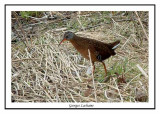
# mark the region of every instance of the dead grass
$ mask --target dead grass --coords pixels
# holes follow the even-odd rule
[[[103,13],[99,12],[96,13],[92,12],[80,12],[79,16],[76,16],[72,19],[77,22],[77,27],[73,28],[66,28],[70,23],[71,25],[72,17],[68,22],[67,20],[68,25],[58,26],[57,28],[47,29],[42,33],[38,30],[37,37],[32,38],[32,43],[29,43],[30,47],[26,47],[22,41],[12,44],[12,78],[11,82],[12,86],[12,102],[148,102],[148,77],[149,79],[148,70],[148,40],[144,37],[143,31],[146,30],[146,33],[149,33],[145,25],[142,29],[138,21],[133,20],[129,21],[121,21],[117,22],[116,18],[120,19],[124,17],[117,12],[112,16],[110,18],[112,20],[110,24],[105,24],[106,20],[99,26],[95,27],[85,30],[86,26],[86,19],[88,20],[90,18],[94,20],[93,14],[94,15],[99,19],[103,18],[108,18],[108,14],[102,16]],[[86,74],[88,67],[91,67],[90,62],[82,57],[74,48],[69,42],[63,43],[59,48],[58,45],[63,36],[63,35],[66,30],[71,30],[76,31],[77,35],[95,39],[100,40],[104,42],[111,42],[120,39],[121,43],[119,47],[116,51],[117,55],[112,57],[105,61],[108,71],[108,75],[111,77],[105,82],[106,79],[105,74],[103,67],[100,63],[97,63],[94,77]],[[143,12],[138,12],[140,19]],[[79,27],[82,28],[82,31],[77,31],[78,26]],[[145,16],[147,17],[148,13],[145,12]],[[101,16],[98,18],[97,16],[98,13]],[[95,80],[88,81],[92,78]]]

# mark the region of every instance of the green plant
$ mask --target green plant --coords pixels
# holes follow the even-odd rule
[[[20,11],[20,14],[22,18],[29,19],[30,16],[35,17],[40,17],[42,13],[43,12],[37,11]]]

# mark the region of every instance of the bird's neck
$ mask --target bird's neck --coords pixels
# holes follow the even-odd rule
[[[80,37],[76,36],[74,38],[69,41],[72,43],[72,44],[76,49],[82,46],[81,45],[79,42],[80,42]]]

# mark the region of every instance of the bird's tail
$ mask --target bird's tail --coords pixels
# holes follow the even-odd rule
[[[119,45],[120,44],[120,40],[118,40],[114,42],[109,44],[111,48],[111,49],[115,50]]]

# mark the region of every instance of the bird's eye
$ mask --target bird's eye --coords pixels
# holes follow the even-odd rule
[[[67,34],[66,38],[69,38]]]

